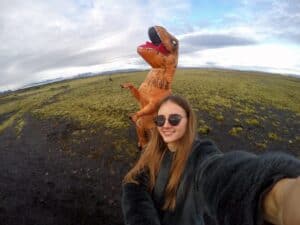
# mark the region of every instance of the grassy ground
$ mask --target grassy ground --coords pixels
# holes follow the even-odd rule
[[[227,124],[227,132],[233,136],[239,136],[248,127],[260,127],[268,125],[268,130],[256,144],[265,149],[269,142],[285,138],[281,128],[285,128],[285,133],[292,132],[287,142],[300,141],[299,132],[289,130],[285,125],[287,119],[294,122],[299,128],[300,108],[300,80],[296,78],[259,73],[224,70],[197,70],[188,69],[177,71],[173,84],[173,93],[183,95],[189,99],[198,115],[199,133],[205,135],[213,130],[216,124],[222,123]],[[118,133],[123,129],[128,129],[131,125],[128,119],[128,114],[137,110],[138,105],[129,92],[120,88],[120,84],[130,81],[138,86],[144,79],[147,71],[134,73],[114,75],[110,80],[108,76],[99,76],[86,79],[80,79],[52,84],[21,91],[0,97],[0,132],[11,126],[15,127],[18,135],[25,124],[24,114],[29,113],[41,119],[54,118],[61,118],[74,121],[84,127],[95,129],[99,126],[111,129]],[[289,113],[289,118],[278,118],[278,114],[285,111]]]

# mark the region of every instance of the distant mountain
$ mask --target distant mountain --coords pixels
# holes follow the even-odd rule
[[[69,80],[82,78],[95,76],[104,75],[110,75],[124,73],[134,72],[143,71],[142,69],[120,69],[118,70],[114,70],[99,72],[94,72],[96,73],[89,72],[77,74],[70,77],[60,77],[53,79],[49,79],[37,82],[35,82],[24,85],[21,87],[15,90],[12,90],[0,91],[0,95],[5,95],[15,91],[22,90],[30,88],[44,85],[48,84],[65,80]]]
[[[124,73],[134,72],[143,71],[142,69],[121,69],[117,70],[112,70],[100,72],[92,73],[91,72],[79,74],[71,77],[72,78],[67,78],[70,79],[79,78],[95,76],[102,75],[110,75]]]
[[[3,95],[9,94],[10,93],[14,91],[11,90],[8,90],[4,91],[0,91],[0,96]]]
[[[25,85],[21,88],[19,89],[25,89],[38,86],[47,84],[60,81],[65,80],[65,78],[61,77],[53,79],[48,79],[43,81],[31,83]]]

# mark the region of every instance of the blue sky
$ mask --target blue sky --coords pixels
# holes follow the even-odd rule
[[[279,73],[300,75],[300,0],[294,0],[285,1],[279,0],[192,0],[188,1],[174,0],[129,0],[125,2],[114,0],[54,0],[50,1],[34,0],[29,1],[11,0],[9,1],[0,1],[0,69],[1,76],[0,83],[0,91],[20,88],[24,84],[62,77],[70,77],[79,73],[96,72],[119,69],[145,69],[150,68],[136,52],[136,47],[148,40],[147,33],[148,27],[155,25],[161,25],[165,27],[179,39],[179,67],[217,67],[244,70],[254,70]]]
[[[195,1],[191,1],[191,13],[189,16],[189,22],[193,23],[197,23],[202,20],[203,21],[219,22],[219,20],[223,17],[226,12],[229,12],[233,10],[237,7],[236,1],[213,0],[212,1],[208,0],[199,1],[193,0]]]

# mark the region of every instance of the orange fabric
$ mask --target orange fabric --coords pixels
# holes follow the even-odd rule
[[[131,120],[135,123],[138,137],[138,144],[142,149],[147,142],[147,132],[155,126],[153,122],[154,113],[157,111],[157,105],[163,97],[171,94],[171,84],[176,70],[178,59],[178,40],[173,36],[164,28],[160,26],[154,26],[156,33],[159,37],[161,43],[160,45],[149,43],[142,45],[137,48],[137,51],[150,66],[152,67],[143,83],[142,83],[138,89],[134,87],[131,83],[122,84],[121,87],[129,89],[140,105],[140,110],[131,115]]]

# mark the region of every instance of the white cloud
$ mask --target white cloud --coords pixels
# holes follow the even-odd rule
[[[79,72],[84,68],[88,71],[94,67],[101,68],[107,68],[99,65],[109,63],[118,59],[122,62],[132,57],[136,57],[136,47],[148,39],[147,30],[150,25],[166,23],[172,13],[181,12],[185,6],[174,1],[166,1],[162,4],[154,1],[150,1],[141,6],[139,1],[131,1],[121,4],[117,0],[105,1],[73,1],[69,0],[61,1],[57,0],[51,1],[24,1],[12,0],[9,4],[4,1],[0,3],[0,49],[0,62],[2,77],[7,78],[0,81],[0,89],[13,85],[25,83],[33,79],[39,79],[40,74],[47,74],[47,71],[59,71],[68,73],[72,70],[75,74],[77,67]]]
[[[179,61],[183,66],[198,65],[193,59],[197,56],[203,65],[209,64],[219,66],[257,66],[280,68],[287,71],[299,71],[299,67],[296,63],[299,58],[299,46],[300,6],[299,1],[257,0],[261,10],[251,1],[245,1],[237,10],[226,13],[224,18],[218,18],[228,24],[216,27],[208,26],[199,26],[189,22],[188,15],[193,12],[193,7],[189,1],[169,0],[161,1],[135,0],[122,2],[115,0],[106,1],[96,0],[58,0],[48,1],[32,0],[26,1],[12,0],[10,1],[0,1],[0,65],[1,71],[0,90],[18,87],[26,83],[65,75],[69,76],[79,73],[125,68],[140,67],[146,68],[150,67],[136,54],[136,47],[147,40],[147,28],[156,24],[164,26],[181,40],[180,45],[181,55]],[[287,50],[282,50],[284,44],[280,44],[282,58],[274,54],[268,63],[265,58],[257,61],[258,57],[250,56],[253,52],[264,51],[256,55],[265,55],[265,51],[271,51],[264,46],[271,41],[275,48],[275,41],[292,41],[297,44]],[[249,60],[241,61],[239,48],[247,52]],[[204,48],[205,44],[210,45],[210,49]],[[244,45],[234,48],[235,44]]]
[[[196,52],[191,55],[182,55],[179,66],[215,66],[227,68],[247,69],[252,70],[263,70],[269,72],[273,72],[287,74],[300,74],[299,62],[300,60],[300,47],[295,45],[291,46],[285,46],[276,44],[261,44],[263,45],[249,46],[229,47],[225,48],[215,49],[209,49],[201,51]]]

